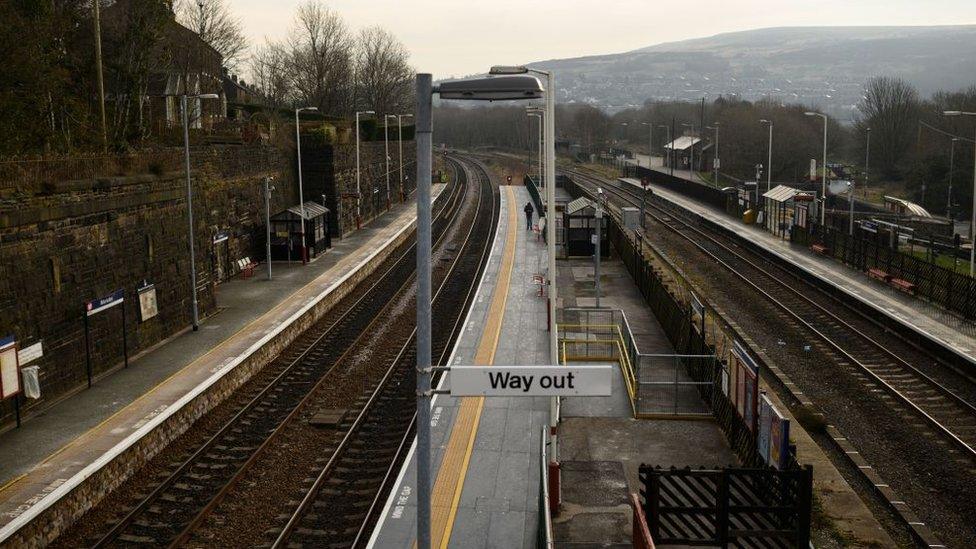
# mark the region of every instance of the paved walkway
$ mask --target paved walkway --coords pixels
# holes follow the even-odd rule
[[[434,481],[432,503],[432,546],[440,548],[446,539],[448,547],[468,548],[487,547],[535,547],[538,524],[539,467],[541,430],[548,420],[548,398],[533,397],[501,398],[466,397],[462,399],[438,394],[432,404],[432,474]],[[525,187],[502,187],[500,222],[493,249],[477,295],[451,359],[451,364],[539,365],[548,363],[548,333],[546,329],[546,302],[532,282],[532,276],[545,270],[545,245],[532,233],[526,231],[521,207],[529,198]],[[412,448],[407,465],[403,468],[370,541],[370,548],[413,548],[416,531],[416,462]],[[450,387],[449,376],[445,376],[440,387]]]
[[[753,225],[745,225],[722,212],[682,195],[652,184],[654,193],[729,229],[749,240],[760,244],[767,250],[832,284],[852,297],[920,332],[927,334],[970,361],[976,363],[976,322],[965,320],[921,299],[906,295],[876,281],[866,275],[832,259],[814,254],[805,248],[783,240]]]
[[[0,539],[5,526],[50,492],[63,491],[79,475],[146,431],[158,417],[172,412],[197,392],[240,363],[243,358],[337,286],[412,224],[415,218],[415,204],[408,202],[377,218],[367,226],[340,241],[334,241],[334,248],[308,265],[273,262],[273,279],[267,282],[263,264],[248,281],[237,279],[218,286],[218,312],[203,320],[197,333],[187,330],[131,361],[129,367],[98,380],[92,389],[80,391],[56,403],[25,421],[22,427],[0,435]],[[438,184],[434,190],[435,197],[444,187]]]

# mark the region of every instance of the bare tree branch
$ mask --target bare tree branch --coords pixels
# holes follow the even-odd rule
[[[238,69],[246,54],[248,47],[241,20],[232,14],[224,0],[178,0],[175,6],[178,21],[188,28],[199,34],[201,38],[215,49],[222,55],[224,66],[231,70]]]

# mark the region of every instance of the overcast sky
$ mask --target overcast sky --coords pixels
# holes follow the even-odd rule
[[[438,78],[483,72],[492,64],[509,64],[585,55],[621,52],[659,43],[734,31],[776,26],[845,25],[935,25],[976,23],[976,0],[456,0],[332,0],[325,3],[339,12],[353,31],[376,23],[394,32],[409,49],[413,66]],[[252,44],[263,43],[266,36],[277,40],[286,34],[300,0],[228,0],[233,11],[241,16]]]

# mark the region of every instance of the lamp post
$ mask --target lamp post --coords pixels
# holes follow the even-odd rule
[[[524,74],[528,69],[521,67],[497,67],[512,76],[445,82],[434,89],[430,73],[416,75],[417,119],[416,131],[417,153],[417,398],[417,548],[430,549],[430,460],[431,454],[430,425],[431,373],[431,202],[432,136],[432,101],[434,92],[444,99],[499,101],[506,100],[540,99],[545,91],[538,79]],[[552,108],[547,110],[547,131],[552,129]],[[554,154],[553,141],[550,137],[548,151]],[[553,171],[555,164],[549,161],[548,170]],[[548,100],[552,90],[550,82]],[[552,197],[552,184],[548,193]],[[550,251],[553,239],[549,238]]]
[[[871,129],[869,126],[866,130],[866,138],[865,161],[865,168],[864,183],[862,193],[866,198],[866,193],[869,177],[870,146]]]
[[[648,169],[650,169],[652,161],[651,160],[652,156],[653,144],[653,128],[654,126],[652,122],[642,122],[641,124],[648,127],[649,131],[649,143],[648,156]]]
[[[543,110],[529,108],[527,111],[528,116],[538,118],[539,122],[538,141],[538,169],[540,185],[544,190],[545,183],[543,177],[543,129],[545,121]]]
[[[715,149],[713,155],[714,185],[719,186],[719,172],[720,168],[719,151],[719,133],[720,123],[716,121],[714,126],[709,126],[705,129],[712,129],[715,133]]]
[[[396,115],[388,114],[384,114],[384,135],[385,149],[386,193],[387,194],[386,203],[387,210],[389,210],[391,205],[390,169],[389,143],[388,128],[388,121],[391,117],[396,118]]]
[[[597,187],[597,204],[595,205],[596,233],[594,260],[595,304],[595,308],[600,308],[601,289],[600,278],[601,248],[602,230],[605,196],[601,187]]]
[[[271,252],[271,237],[270,214],[270,207],[271,193],[277,189],[271,184],[274,180],[274,177],[265,177],[263,181],[264,185],[264,190],[266,222],[266,252],[267,274],[267,281],[272,279]]]
[[[805,112],[805,116],[812,116],[821,117],[824,123],[823,140],[822,175],[821,225],[825,225],[826,193],[827,165],[827,138],[828,118],[825,114],[814,112]]]
[[[767,192],[769,192],[771,188],[772,160],[773,131],[773,123],[769,120],[763,119],[759,121],[762,124],[768,125],[769,134],[768,143],[767,175]]]
[[[954,163],[954,149],[955,145],[960,139],[956,137],[951,138],[950,153],[950,162],[948,184],[947,196],[946,215],[952,225],[953,224],[951,213],[951,202],[953,181]]]
[[[671,126],[665,125],[658,125],[658,127],[666,130],[666,138],[668,142],[668,149],[667,153],[668,157],[668,165],[670,169],[672,176],[673,174],[673,144],[671,136]]]
[[[546,196],[546,237],[549,280],[548,314],[550,325],[550,360],[552,365],[558,365],[558,350],[555,306],[557,298],[555,251],[555,216],[555,189],[556,185],[555,166],[555,90],[554,75],[552,71],[545,71],[522,66],[493,66],[489,72],[494,75],[526,75],[531,72],[546,78],[544,91],[545,105],[545,131],[544,135],[545,155],[545,166]],[[550,426],[555,428],[558,412],[558,396],[550,400]]]
[[[399,185],[401,204],[405,199],[405,195],[403,187],[404,180],[403,167],[402,131],[402,118],[413,117],[413,114],[397,114],[398,128],[398,138],[399,160]]]
[[[361,226],[361,195],[360,172],[360,124],[359,122],[361,114],[375,114],[375,111],[367,110],[369,111],[356,111],[355,115],[356,133],[356,218],[357,231]]]
[[[691,134],[690,139],[691,143],[690,148],[690,160],[689,162],[690,180],[694,182],[694,150],[695,144],[694,139],[694,123],[690,124],[682,124],[682,126],[690,128]]]
[[[297,154],[297,164],[300,216],[301,214],[300,231],[301,244],[300,247],[303,266],[308,262],[305,233],[305,215],[303,191],[303,177],[301,155],[301,145],[299,116],[301,112],[318,112],[318,107],[304,107],[295,109],[296,146]]]
[[[218,94],[201,94],[189,96],[184,93],[181,97],[181,105],[184,139],[184,152],[186,179],[187,205],[187,213],[189,232],[189,245],[191,280],[192,312],[192,329],[196,332],[199,328],[199,318],[197,292],[195,260],[194,231],[193,215],[191,169],[190,164],[189,128],[188,99],[197,99],[201,101],[207,99],[219,99]]]
[[[973,237],[976,235],[976,163],[974,163],[974,173],[973,196],[972,214],[969,232],[971,246],[970,261],[970,268],[969,272],[970,276],[976,276],[976,269],[973,268],[976,266],[976,238]],[[971,116],[976,117],[976,112],[952,111],[945,111],[944,116]],[[974,147],[976,147],[976,141],[974,141]]]

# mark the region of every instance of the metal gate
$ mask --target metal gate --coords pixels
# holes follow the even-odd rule
[[[723,469],[719,470],[661,469],[642,465],[639,470],[642,500],[652,536],[656,543],[664,545],[673,544],[752,548],[807,548],[809,544],[812,488],[812,467],[779,472],[772,469]]]

